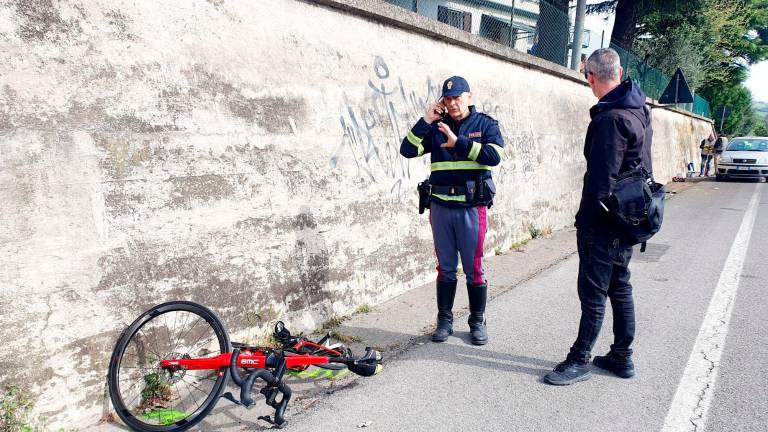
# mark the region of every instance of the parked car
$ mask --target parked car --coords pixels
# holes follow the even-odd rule
[[[764,178],[768,179],[768,137],[738,137],[732,139],[722,153],[716,160],[716,178],[718,181],[730,178]]]

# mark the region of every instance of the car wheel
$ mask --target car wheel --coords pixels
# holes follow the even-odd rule
[[[716,181],[723,181],[725,180],[725,176],[720,174],[717,174],[716,177]]]

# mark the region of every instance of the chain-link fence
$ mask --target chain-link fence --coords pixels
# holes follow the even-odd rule
[[[643,60],[632,53],[611,43],[611,48],[618,52],[624,70],[625,76],[634,79],[640,86],[647,96],[658,100],[669,83],[671,78],[660,71],[650,66]],[[711,118],[710,106],[707,100],[698,95],[694,94],[694,99],[693,103],[685,104],[677,104],[678,108],[684,109],[699,115]]]
[[[573,51],[572,43],[574,30],[575,9],[569,0],[397,0],[384,0],[388,2],[468,32],[479,35],[495,42],[566,67],[572,63],[571,58]],[[638,81],[646,94],[653,99],[658,99],[669,81],[669,77],[648,65],[629,52],[612,47],[619,51],[625,70],[629,76]],[[587,23],[582,34],[582,55],[577,64],[583,64],[587,54],[597,49],[609,46],[611,28],[607,25],[608,21],[597,19]],[[708,101],[696,95],[694,104],[680,105],[680,107],[704,116],[710,117]]]

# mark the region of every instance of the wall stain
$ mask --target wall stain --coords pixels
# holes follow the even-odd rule
[[[44,41],[53,42],[57,42],[63,39],[79,35],[82,31],[79,21],[73,19],[69,20],[64,20],[61,16],[59,11],[53,4],[53,0],[17,0],[15,4],[19,22],[18,33],[19,37],[24,40],[30,42],[40,42]]]
[[[180,114],[187,114],[193,109],[199,107],[201,102],[223,106],[235,117],[243,120],[250,124],[256,124],[270,134],[291,134],[293,130],[289,120],[289,116],[299,130],[308,122],[308,112],[306,100],[299,96],[266,96],[252,97],[244,95],[242,85],[233,83],[230,79],[197,63],[190,69],[183,72],[188,82],[186,86],[170,86],[160,91],[159,107],[173,113]]]
[[[138,141],[135,137],[120,135],[96,133],[92,135],[96,147],[102,149],[106,155],[101,161],[102,168],[108,173],[109,178],[117,180],[124,179],[130,176],[135,168],[149,161],[152,155],[152,151],[150,147],[149,141],[145,140]]]
[[[130,31],[130,25],[132,24],[132,20],[125,14],[118,10],[110,10],[112,11],[105,12],[104,15],[108,24],[113,27],[116,38],[120,40],[133,41],[137,41],[138,37]]]
[[[206,203],[213,201],[225,199],[233,196],[235,192],[235,188],[232,183],[233,178],[212,174],[201,175],[178,177],[172,177],[165,181],[172,184],[171,199],[166,205],[173,209],[180,208],[191,209],[195,203],[201,202]],[[238,181],[235,177],[234,181]]]

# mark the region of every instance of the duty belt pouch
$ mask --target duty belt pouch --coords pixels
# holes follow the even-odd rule
[[[492,178],[486,178],[481,180],[481,184],[482,184],[480,201],[486,204],[487,208],[491,208],[496,191],[495,183],[493,182]]]
[[[418,194],[419,200],[419,214],[423,214],[425,209],[427,209],[430,207],[431,193],[431,187],[428,176],[424,181],[419,183],[417,187]]]
[[[467,181],[466,183],[466,187],[465,198],[467,203],[470,204],[474,203],[476,200],[476,195],[477,191],[476,186],[476,182],[474,181]]]

